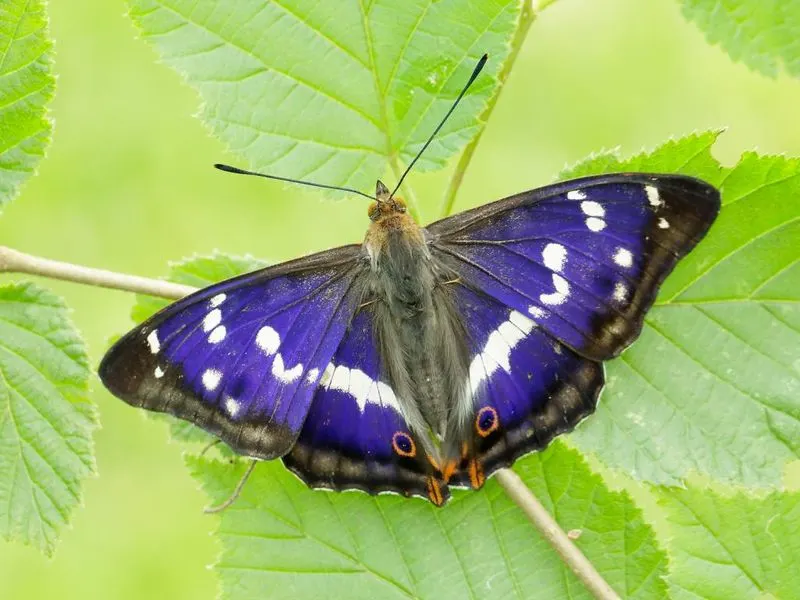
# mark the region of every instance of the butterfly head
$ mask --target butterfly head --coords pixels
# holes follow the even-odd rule
[[[400,198],[391,196],[390,192],[386,186],[378,179],[376,187],[375,201],[371,203],[368,209],[368,215],[371,220],[376,223],[382,223],[388,220],[395,220],[399,217],[411,218],[407,216],[407,204]]]

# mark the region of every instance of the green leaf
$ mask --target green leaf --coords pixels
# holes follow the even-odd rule
[[[494,90],[497,72],[508,54],[521,6],[517,0],[424,0],[404,3],[393,0],[348,0],[344,2],[318,2],[314,0],[239,0],[222,4],[208,0],[130,0],[131,15],[145,37],[156,45],[167,63],[185,76],[204,101],[200,116],[231,149],[247,159],[253,169],[332,184],[371,189],[390,163],[396,169],[398,159],[408,163],[448,110],[482,53],[491,56],[485,71],[418,164],[422,168],[439,167],[478,132],[478,116]]]
[[[265,267],[268,263],[250,256],[235,256],[216,252],[209,256],[194,256],[169,264],[169,272],[165,279],[175,283],[202,288],[212,284],[238,275]],[[132,310],[132,318],[136,323],[140,323],[161,309],[172,303],[173,301],[146,295],[137,295],[135,304]]]
[[[680,0],[685,17],[696,24],[704,33],[709,43],[721,46],[734,61],[740,61],[753,70],[774,77],[781,67],[792,76],[800,77],[800,44],[796,43],[800,35],[800,3],[787,1],[740,0]]]
[[[218,534],[223,542],[223,553],[216,567],[222,580],[222,598],[292,598],[430,598],[438,600],[449,598],[591,598],[586,590],[493,479],[479,492],[458,492],[445,509],[437,509],[425,501],[390,495],[372,497],[360,492],[334,493],[310,490],[276,461],[259,464],[234,505],[222,513]],[[610,492],[575,452],[556,442],[546,451],[518,462],[516,470],[563,528],[578,533],[577,545],[624,598],[664,598],[665,557],[626,492]],[[187,459],[195,477],[218,503],[228,497],[244,471],[245,463],[231,464],[197,458]]]
[[[55,81],[51,71],[51,54],[52,43],[47,35],[47,19],[44,0],[4,0],[0,10],[0,209],[16,196],[22,184],[32,173],[42,157],[50,140],[52,123],[47,117],[46,107],[54,93]]]
[[[733,494],[717,488],[695,484],[686,489],[664,488],[656,490],[661,508],[666,512],[670,535],[669,544],[670,561],[673,569],[668,578],[671,597],[676,599],[723,598],[727,600],[746,599],[761,597],[796,598],[800,587],[800,493],[775,493],[762,497],[754,497],[740,492]]]
[[[734,168],[722,168],[709,153],[716,134],[706,133],[671,142],[654,151],[623,162],[609,155],[598,156],[570,171],[569,175],[625,170],[687,173],[722,187],[723,210],[706,239],[681,263],[665,283],[656,306],[648,315],[642,336],[627,352],[607,366],[608,383],[597,412],[570,438],[582,451],[595,453],[600,461],[635,478],[657,483],[676,484],[693,469],[717,479],[755,486],[778,485],[786,463],[800,456],[800,259],[797,248],[800,237],[800,160],[746,153]]]
[[[6,539],[15,539],[34,545],[48,555],[52,553],[59,531],[68,523],[72,511],[81,501],[81,485],[84,479],[95,471],[91,434],[97,424],[95,410],[88,398],[88,361],[83,343],[67,317],[67,310],[60,298],[29,283],[0,286],[0,530]]]
[[[218,253],[208,256],[196,256],[170,264],[170,270],[166,279],[173,282],[201,288],[246,272],[252,271],[265,267],[268,263],[249,256],[240,257]],[[167,421],[171,437],[176,440],[192,443],[209,444],[216,439],[205,431],[186,421],[178,419],[166,414],[150,413],[154,419]],[[136,323],[140,323],[153,314],[168,305],[171,301],[144,295],[137,295],[137,299],[132,311],[132,318]]]

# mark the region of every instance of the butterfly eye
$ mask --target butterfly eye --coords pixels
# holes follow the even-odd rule
[[[392,445],[395,452],[399,455],[405,457],[414,457],[416,454],[416,448],[413,439],[407,434],[403,432],[395,432],[392,439]]]
[[[499,428],[499,419],[496,410],[492,407],[488,406],[480,409],[476,417],[475,426],[477,433],[482,437],[486,437]]]
[[[375,221],[380,214],[380,207],[378,202],[373,202],[369,205],[368,212],[368,216],[371,220]]]
[[[400,198],[393,198],[393,207],[396,212],[401,213],[407,213],[407,206],[404,200]]]

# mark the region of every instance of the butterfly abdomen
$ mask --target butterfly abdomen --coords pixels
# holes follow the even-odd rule
[[[433,261],[421,230],[406,213],[375,222],[364,243],[372,258],[372,286],[377,301],[374,305],[376,333],[385,374],[396,393],[410,427],[426,441],[427,450],[435,456],[439,453],[427,432],[432,431],[441,437],[445,434],[452,409],[460,402],[468,372],[468,357],[463,328],[455,306],[445,288],[445,282],[455,276]]]

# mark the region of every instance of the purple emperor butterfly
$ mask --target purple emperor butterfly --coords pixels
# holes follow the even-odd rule
[[[588,177],[532,190],[420,227],[407,212],[404,201],[392,193],[379,181],[367,213],[371,222],[363,243],[321,252],[212,285],[169,306],[123,337],[104,357],[99,373],[106,387],[130,405],[182,417],[213,434],[241,454],[263,460],[279,458],[309,486],[338,490],[356,488],[373,494],[384,491],[423,496],[439,507],[448,500],[450,485],[480,488],[491,473],[540,448],[593,412],[605,378],[601,362],[616,356],[635,340],[662,281],[707,232],[721,207],[718,190],[703,182],[686,176],[627,173]],[[422,149],[427,147],[486,63],[484,55],[454,104]],[[218,164],[223,170],[258,175]]]

